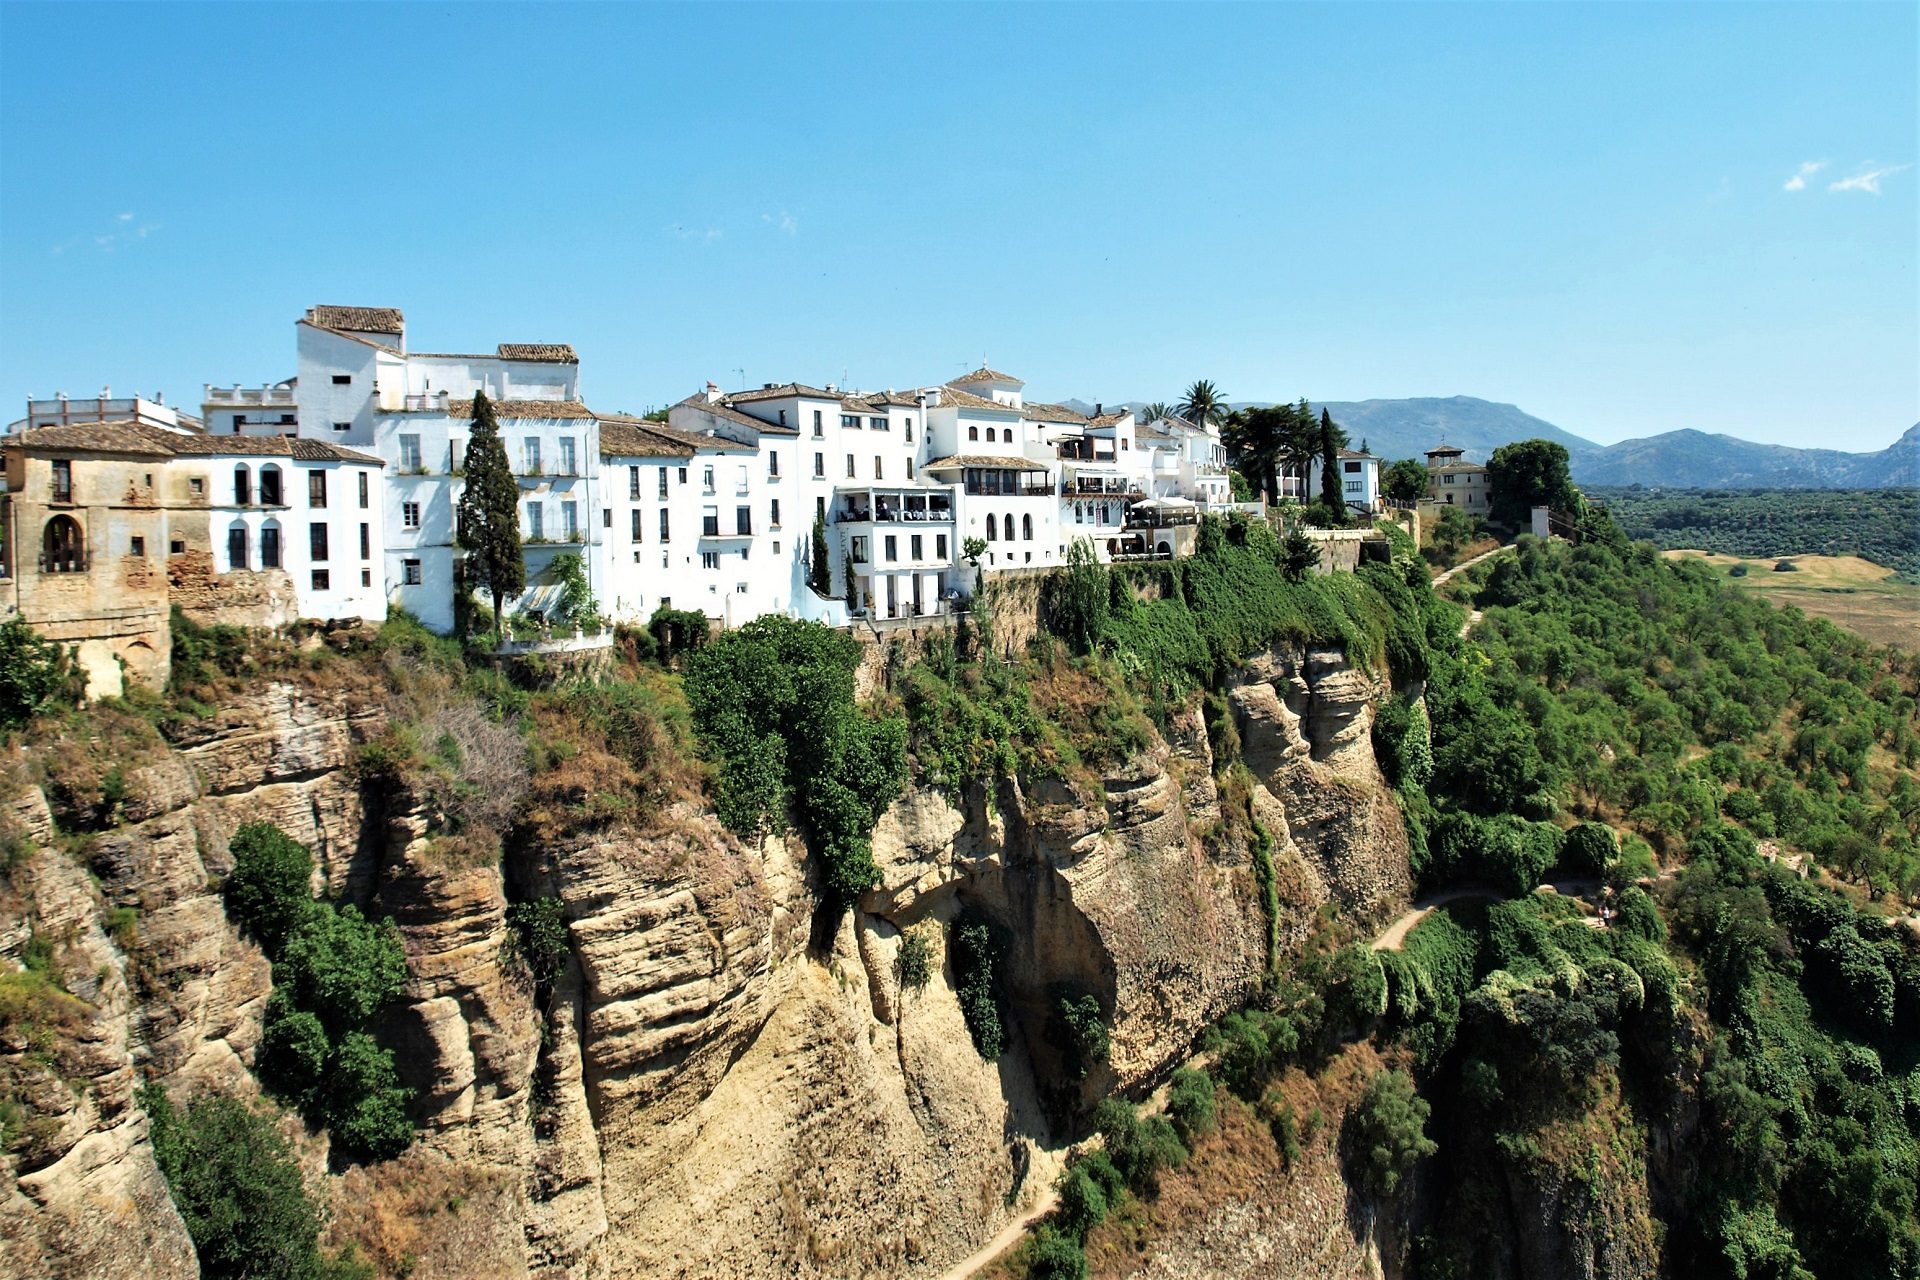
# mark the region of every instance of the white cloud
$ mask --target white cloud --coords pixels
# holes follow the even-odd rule
[[[715,227],[698,228],[676,225],[669,230],[676,239],[694,241],[710,244],[723,238],[724,231]]]
[[[761,214],[761,222],[774,227],[785,235],[792,236],[797,234],[798,224],[797,219],[786,210],[782,210],[777,216],[767,213]]]
[[[129,222],[133,220],[135,216],[133,212],[123,212],[118,215],[118,220],[122,222]]]
[[[1870,167],[1851,177],[1829,183],[1829,192],[1859,191],[1878,196],[1882,193],[1881,179],[1912,167],[1911,163],[1890,166]]]
[[[135,240],[144,240],[161,228],[159,224],[140,223],[134,226],[137,215],[133,212],[122,212],[117,214],[107,230],[97,233],[82,233],[50,248],[50,253],[56,257],[89,242],[101,253],[111,254]]]
[[[1805,162],[1800,165],[1797,172],[1783,184],[1783,190],[1790,192],[1798,192],[1806,189],[1806,179],[1827,166],[1828,162],[1822,160]]]

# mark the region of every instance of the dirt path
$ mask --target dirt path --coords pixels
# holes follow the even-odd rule
[[[1443,891],[1417,903],[1378,935],[1371,945],[1374,951],[1398,951],[1403,949],[1407,937],[1420,921],[1437,908],[1454,902],[1472,900],[1501,901],[1505,895],[1483,887],[1461,887]],[[1598,879],[1582,878],[1544,883],[1535,889],[1535,893],[1554,893],[1563,896],[1585,899],[1597,891],[1602,883]],[[1605,928],[1605,921],[1590,917],[1587,922],[1593,928]]]
[[[1431,585],[1436,588],[1445,584],[1452,576],[1494,556],[1512,550],[1512,544],[1506,544],[1472,557],[1434,577]]]
[[[1034,1226],[1056,1207],[1058,1191],[1050,1184],[1045,1187],[1039,1200],[1028,1213],[1011,1221],[994,1237],[974,1253],[944,1273],[940,1280],[968,1280],[1022,1240],[1030,1228]]]

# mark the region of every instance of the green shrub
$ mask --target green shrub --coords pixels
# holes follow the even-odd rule
[[[1100,636],[1107,614],[1109,600],[1108,569],[1099,563],[1090,540],[1077,537],[1068,547],[1065,568],[1049,576],[1045,584],[1044,615],[1048,630],[1066,641],[1073,651],[1083,655],[1092,652]]]
[[[923,931],[911,929],[902,934],[897,960],[897,974],[902,990],[915,991],[923,989],[931,980],[933,969],[933,951],[930,939]]]
[[[1302,1153],[1298,1120],[1291,1104],[1279,1102],[1267,1107],[1269,1129],[1282,1158],[1284,1167],[1290,1170],[1300,1160]]]
[[[1377,1196],[1392,1196],[1402,1178],[1418,1160],[1437,1152],[1437,1145],[1425,1136],[1424,1128],[1431,1112],[1428,1103],[1417,1095],[1411,1078],[1399,1071],[1387,1071],[1375,1076],[1351,1121],[1355,1156],[1363,1183]]]
[[[1379,762],[1390,784],[1396,787],[1423,787],[1432,779],[1433,763],[1431,732],[1424,702],[1396,693],[1380,710],[1372,729],[1373,742]]]
[[[1567,833],[1561,856],[1561,864],[1569,871],[1579,875],[1596,876],[1602,875],[1618,857],[1619,851],[1617,840],[1611,828],[1602,823],[1582,821]]]
[[[344,1035],[328,1060],[324,1107],[326,1121],[336,1140],[349,1149],[379,1159],[395,1157],[411,1143],[413,1130],[405,1109],[413,1092],[399,1085],[392,1052],[379,1046],[371,1036],[355,1030]]]
[[[397,932],[390,923],[365,921],[356,907],[349,904],[336,910],[324,904],[307,916],[286,941],[274,963],[275,982],[289,987],[296,1006],[313,1011],[334,1031],[359,1027],[398,995],[406,980],[405,952]]]
[[[1054,1218],[1063,1234],[1076,1241],[1084,1241],[1088,1233],[1104,1219],[1109,1207],[1106,1191],[1082,1166],[1076,1164],[1069,1167],[1061,1177],[1058,1188],[1058,1202]]]
[[[1159,1172],[1182,1165],[1189,1156],[1171,1122],[1165,1116],[1151,1116],[1142,1121],[1132,1105],[1120,1099],[1108,1098],[1095,1107],[1093,1125],[1105,1138],[1107,1156],[1132,1191],[1144,1195],[1157,1195]]]
[[[1087,1261],[1081,1246],[1074,1240],[1053,1230],[1050,1226],[1043,1224],[1036,1231],[1027,1246],[1026,1256],[1029,1280],[1086,1280],[1088,1273]]]
[[[1083,1080],[1093,1069],[1106,1065],[1109,1049],[1109,1036],[1098,999],[1090,993],[1076,998],[1064,993],[1056,996],[1056,1037],[1062,1048],[1067,1072],[1073,1080]]]
[[[960,923],[954,933],[950,947],[959,1004],[973,1041],[981,1057],[989,1061],[997,1059],[1005,1048],[998,994],[997,970],[1000,950],[991,928],[983,922]]]
[[[270,822],[252,822],[241,826],[228,843],[234,864],[223,889],[228,914],[261,944],[270,957],[276,955],[287,938],[314,908],[311,892],[313,860],[309,850]]]
[[[1261,1096],[1268,1078],[1284,1057],[1298,1050],[1301,1038],[1298,1026],[1291,1018],[1259,1009],[1251,1009],[1230,1014],[1208,1033],[1204,1042],[1215,1051],[1215,1065],[1222,1081],[1238,1096],[1251,1102]]]
[[[1211,1131],[1216,1123],[1215,1088],[1212,1080],[1205,1072],[1190,1068],[1181,1068],[1175,1072],[1170,1081],[1166,1107],[1167,1114],[1181,1141],[1190,1148],[1198,1138]]]
[[[536,983],[549,986],[564,967],[570,951],[570,939],[563,901],[557,897],[549,896],[511,904],[506,914],[516,952],[524,960]]]
[[[17,614],[0,624],[0,728],[23,724],[51,704],[71,682],[66,651],[57,644],[41,638],[21,616]]]
[[[274,1092],[305,1113],[316,1114],[320,1108],[320,1099],[332,1046],[324,1026],[315,1014],[295,1008],[284,987],[269,998],[256,1065],[261,1078]]]
[[[282,1280],[337,1280],[370,1274],[350,1261],[323,1253],[318,1243],[322,1215],[308,1197],[295,1157],[269,1117],[252,1111],[233,1098],[205,1095],[193,1099],[183,1113],[176,1110],[158,1085],[142,1087],[138,1099],[150,1118],[153,1152],[195,1247],[200,1274],[210,1280],[246,1280],[256,1276]]]

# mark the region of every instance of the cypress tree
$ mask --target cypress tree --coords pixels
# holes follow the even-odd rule
[[[831,594],[831,568],[828,545],[823,516],[817,512],[812,532],[809,572],[809,584],[814,593],[823,599],[829,598]]]
[[[466,483],[457,506],[457,543],[464,553],[465,584],[486,589],[492,598],[496,648],[502,639],[502,610],[504,598],[520,594],[527,585],[519,522],[519,487],[510,467],[491,403],[483,392],[476,391],[472,404],[473,425],[465,458]]]
[[[1331,514],[1344,512],[1338,457],[1339,450],[1346,442],[1345,434],[1332,422],[1329,411],[1323,408],[1320,419],[1319,436],[1322,469],[1321,486],[1321,502]]]

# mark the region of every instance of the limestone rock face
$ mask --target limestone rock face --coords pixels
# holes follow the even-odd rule
[[[180,1098],[200,1088],[257,1096],[251,1067],[272,975],[263,955],[228,923],[218,892],[238,825],[266,818],[316,850],[316,888],[393,917],[407,948],[409,982],[380,1029],[410,1087],[419,1141],[402,1162],[330,1172],[308,1143],[312,1180],[335,1204],[335,1240],[404,1241],[416,1275],[601,1278],[937,1276],[1023,1210],[1059,1170],[1059,1120],[1096,1092],[1145,1089],[1177,1065],[1205,1025],[1243,1002],[1266,965],[1268,927],[1243,810],[1263,824],[1287,883],[1280,937],[1301,937],[1319,903],[1383,913],[1408,891],[1401,819],[1372,759],[1369,732],[1379,682],[1332,652],[1273,652],[1249,667],[1230,698],[1253,786],[1223,797],[1200,715],[1183,712],[1138,756],[1095,777],[1008,780],[958,796],[913,783],[873,832],[880,882],[847,911],[823,913],[811,854],[792,834],[743,843],[706,811],[684,805],[650,817],[644,830],[589,829],[538,842],[513,835],[503,865],[476,865],[433,833],[410,797],[365,789],[353,766],[359,747],[384,730],[384,713],[286,685],[269,685],[181,731],[167,756],[136,768],[119,826],[55,849],[53,816],[37,790],[0,796],[0,821],[39,845],[28,873],[0,883],[0,951],[16,962],[39,931],[62,929],[61,971],[78,1002],[56,1069],[25,1077],[41,1127],[0,1165],[0,1276],[194,1275],[193,1252],[153,1162],[133,1089],[150,1077]],[[982,1062],[962,1018],[947,937],[960,916],[989,920],[1005,939],[1006,1053]],[[1079,1086],[1064,1082],[1054,1024],[1060,995],[1094,995],[1111,1029],[1111,1061]],[[539,983],[515,951],[508,904],[548,896],[560,900],[570,946],[562,971]],[[925,986],[903,989],[899,961],[907,934],[925,940],[934,960]],[[134,912],[125,950],[108,929],[119,906]],[[0,1064],[26,1056],[0,1042]]]

